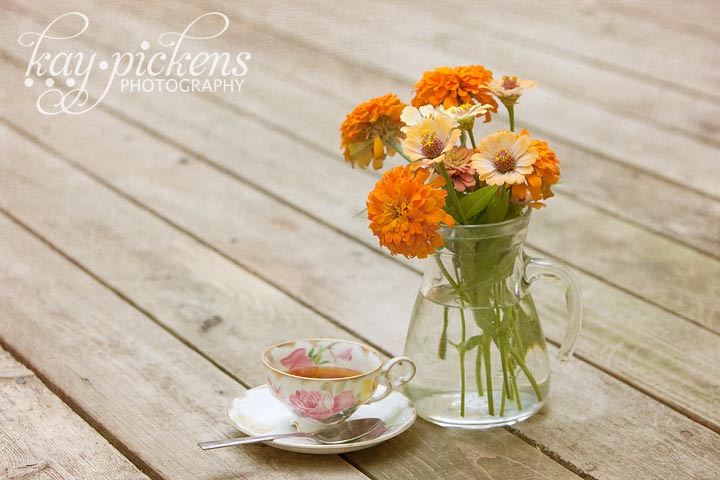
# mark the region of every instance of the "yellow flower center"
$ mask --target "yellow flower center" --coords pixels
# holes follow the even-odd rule
[[[473,105],[469,103],[464,103],[456,107],[455,111],[456,115],[461,116],[467,113]]]
[[[444,142],[439,138],[434,130],[427,129],[420,132],[422,144],[421,149],[423,155],[429,159],[434,159],[441,155],[443,150],[445,147]]]
[[[504,76],[503,79],[502,84],[502,88],[506,90],[510,90],[519,87],[519,82],[517,77],[515,76],[511,77],[507,76]]]
[[[500,149],[496,151],[495,150],[493,162],[495,167],[497,171],[503,174],[513,170],[516,165],[516,159],[505,149]]]
[[[401,204],[386,204],[386,206],[390,211],[393,218],[396,219],[401,218],[407,215],[408,211],[408,205],[404,202]]]

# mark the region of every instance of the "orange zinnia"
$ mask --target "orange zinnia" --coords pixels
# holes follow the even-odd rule
[[[443,222],[450,227],[454,225],[454,218],[444,211],[446,191],[425,183],[431,173],[426,169],[414,169],[410,165],[394,167],[386,172],[369,195],[367,204],[370,229],[379,239],[380,245],[388,248],[393,255],[398,253],[410,258],[425,258],[444,244],[442,238],[437,232]]]
[[[474,104],[474,100],[480,104],[488,104],[493,107],[485,112],[485,122],[490,121],[490,111],[497,112],[497,104],[488,86],[492,79],[492,72],[479,65],[463,66],[453,68],[443,67],[424,73],[422,79],[414,85],[417,90],[411,104],[417,107],[430,104],[436,107],[441,105],[445,108],[467,104]]]
[[[341,133],[341,145],[345,159],[354,167],[356,163],[362,168],[367,168],[371,161],[375,170],[380,169],[387,155],[393,155],[396,151],[386,143],[391,142],[398,144],[402,137],[400,115],[405,106],[395,94],[388,94],[381,97],[374,98],[357,106],[352,112],[347,115],[340,129]]]
[[[532,201],[530,205],[536,207],[541,207],[545,205],[540,200],[551,198],[554,194],[551,190],[551,186],[558,182],[560,175],[559,161],[554,151],[548,147],[547,143],[543,141],[533,139],[530,144],[530,148],[538,152],[538,156],[533,166],[533,172],[527,175],[525,183],[513,185],[512,190],[513,196],[523,202],[529,194]],[[520,135],[529,135],[528,131],[523,129]]]

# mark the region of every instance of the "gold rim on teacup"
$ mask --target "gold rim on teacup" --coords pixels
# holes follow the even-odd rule
[[[306,339],[300,339],[282,342],[278,343],[267,348],[263,353],[261,358],[265,367],[275,372],[284,376],[305,380],[321,381],[336,380],[347,380],[361,378],[374,373],[381,369],[385,363],[383,360],[383,355],[376,349],[366,344],[355,341],[330,338],[310,338]],[[346,377],[331,377],[327,378],[305,377],[291,374],[277,369],[269,364],[266,357],[270,351],[280,347],[290,346],[302,342],[314,343],[313,342],[325,342],[336,342],[353,344],[368,350],[376,355],[380,361],[380,365],[372,370],[355,375]]]

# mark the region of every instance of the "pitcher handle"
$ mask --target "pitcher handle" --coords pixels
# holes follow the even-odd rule
[[[568,311],[566,332],[557,356],[561,364],[566,363],[572,355],[578,340],[582,323],[582,298],[579,284],[575,276],[566,265],[549,260],[531,257],[526,257],[524,279],[529,284],[541,279],[561,280],[564,284],[565,288],[566,306]]]

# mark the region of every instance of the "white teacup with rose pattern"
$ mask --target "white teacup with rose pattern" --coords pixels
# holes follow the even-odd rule
[[[379,401],[386,397],[393,391],[410,381],[415,373],[415,364],[408,357],[395,357],[383,364],[382,356],[373,348],[356,342],[330,339],[308,339],[285,342],[268,348],[262,357],[266,372],[266,382],[272,393],[297,417],[316,423],[327,425],[339,422],[347,418],[361,405]],[[385,389],[377,389],[382,380]]]

